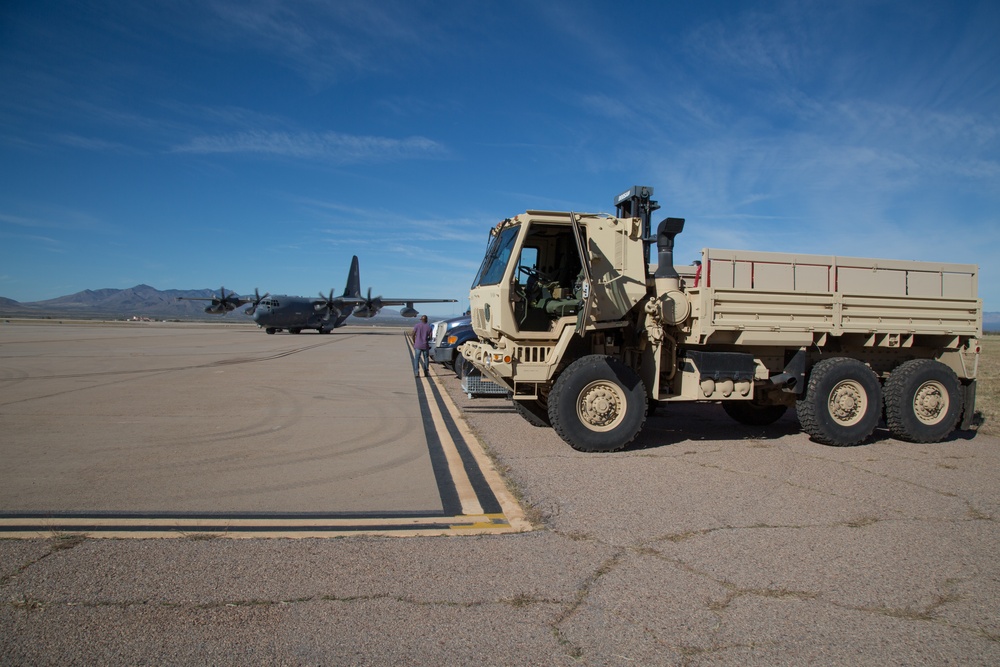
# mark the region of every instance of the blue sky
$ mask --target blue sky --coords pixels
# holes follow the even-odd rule
[[[461,312],[493,223],[532,208],[613,212],[613,196],[633,184],[652,185],[664,216],[685,217],[688,225],[677,241],[678,262],[694,259],[702,246],[978,263],[985,310],[1000,308],[1000,3],[926,0],[898,2],[538,2],[181,0],[170,2],[67,2],[5,0],[0,15],[0,295],[22,301],[42,300],[82,290],[148,284],[161,289],[215,288],[309,295],[343,288],[352,253],[360,257],[363,284],[388,297],[453,297],[463,302],[435,313]]]

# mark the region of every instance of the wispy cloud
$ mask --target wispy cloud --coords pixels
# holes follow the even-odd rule
[[[0,231],[0,238],[14,239],[42,244],[48,246],[50,250],[58,250],[62,243],[58,240],[51,237],[27,234],[13,233]]]
[[[370,2],[363,0],[341,0],[333,3],[313,0],[291,3],[257,0],[244,1],[214,0],[207,7],[218,19],[210,23],[212,34],[231,47],[264,51],[278,58],[316,86],[322,86],[359,73],[382,70],[392,63],[411,58],[422,49],[433,49],[435,44],[441,42],[443,26],[427,17],[415,2]]]
[[[440,158],[446,156],[448,152],[443,145],[428,138],[417,136],[400,139],[384,137],[345,134],[334,132],[305,132],[293,133],[277,131],[250,131],[231,134],[199,136],[174,148],[172,152],[203,154],[251,154],[319,160],[340,164],[383,162],[421,158]]]
[[[97,232],[109,232],[110,228],[105,222],[89,214],[75,210],[56,207],[50,207],[37,216],[27,216],[0,212],[0,224],[6,224],[24,228],[45,229],[54,229],[70,231]]]
[[[60,134],[52,136],[53,142],[74,148],[93,151],[105,152],[128,153],[137,153],[136,149],[116,141],[111,141],[95,137],[88,137],[72,134]]]

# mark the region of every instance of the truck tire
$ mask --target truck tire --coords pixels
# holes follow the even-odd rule
[[[851,446],[865,441],[873,432],[878,423],[881,411],[881,389],[878,378],[870,368],[860,361],[843,357],[823,359],[815,365],[810,373],[804,397],[795,403],[799,421],[803,430],[817,442],[835,446]]]
[[[723,401],[722,406],[729,417],[742,424],[750,426],[765,426],[774,423],[786,413],[787,406],[779,404],[762,404],[754,401],[738,400]]]
[[[953,370],[941,362],[930,359],[916,359],[905,362],[893,370],[885,385],[886,422],[889,429],[897,439],[918,443],[940,442],[954,430],[963,409],[963,395],[960,381]]]
[[[551,427],[546,404],[541,401],[535,400],[512,400],[515,411],[530,424],[537,427]]]
[[[636,373],[616,358],[602,355],[590,355],[574,361],[557,378],[548,397],[548,414],[551,425],[561,437],[575,449],[587,452],[608,452],[621,450],[635,438],[645,422],[647,402],[645,387]]]

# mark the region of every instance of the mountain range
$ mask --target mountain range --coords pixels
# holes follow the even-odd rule
[[[186,290],[159,290],[147,285],[138,285],[127,289],[112,289],[86,290],[69,295],[36,302],[20,302],[0,296],[0,317],[49,317],[89,319],[130,319],[134,317],[171,320],[231,321],[252,323],[251,319],[243,313],[248,306],[240,307],[225,316],[204,313],[208,301],[179,301],[177,297],[213,298],[218,293],[210,289]],[[400,317],[395,309],[384,309],[375,319],[380,324],[394,323],[403,324],[412,324],[413,320]],[[364,320],[354,319],[350,323],[361,324]]]
[[[217,320],[222,316],[204,313],[205,301],[179,301],[176,297],[213,297],[217,293],[210,289],[188,290],[159,290],[147,285],[138,285],[127,289],[110,289],[86,290],[69,295],[42,301],[23,303],[0,296],[0,317],[44,317],[129,319],[133,317],[144,317],[160,319],[202,320]],[[1000,333],[1000,312],[984,312],[984,330]],[[377,319],[381,322],[390,319],[397,319],[402,323],[407,322],[390,309],[382,311]],[[237,321],[251,321],[243,314],[244,308],[240,308],[227,315]]]

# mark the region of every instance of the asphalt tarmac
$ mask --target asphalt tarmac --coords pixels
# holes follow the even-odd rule
[[[344,328],[331,335],[268,336],[250,328],[201,325],[0,325],[0,529],[23,536],[0,541],[0,664],[282,664],[893,665],[1000,665],[1000,493],[997,439],[963,432],[944,444],[914,445],[893,440],[884,432],[864,447],[831,448],[808,441],[791,415],[766,429],[737,426],[716,406],[670,406],[650,418],[635,447],[617,454],[578,454],[548,429],[529,426],[501,398],[467,398],[456,379],[437,366],[436,377],[414,379],[402,331]]]

